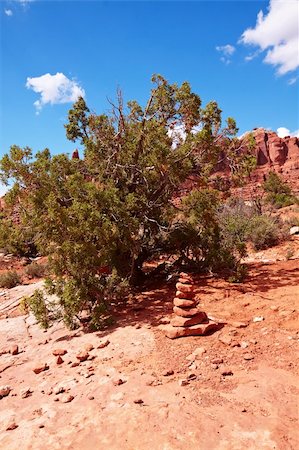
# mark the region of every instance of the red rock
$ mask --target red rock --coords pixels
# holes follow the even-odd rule
[[[38,374],[49,369],[49,367],[46,363],[44,364],[39,365],[34,368],[33,369],[34,373],[37,374]]]
[[[192,307],[196,305],[196,303],[195,301],[190,299],[174,298],[174,302],[173,300],[174,306],[183,307]]]
[[[78,367],[80,363],[78,362],[74,362],[71,364],[71,368]]]
[[[191,276],[188,274],[184,272],[181,272],[179,275],[180,278],[187,280],[192,283],[192,281],[193,281]]]
[[[200,312],[199,311],[197,308],[185,309],[178,307],[174,306],[173,311],[176,315],[184,317],[191,317],[196,315]]]
[[[221,375],[224,376],[231,376],[233,375],[233,371],[230,369],[226,368],[222,370]]]
[[[176,291],[176,298],[187,299],[192,300],[194,298],[194,294],[193,292],[189,293],[178,291]]]
[[[0,389],[0,399],[2,399],[4,397],[8,396],[11,391],[12,390],[10,386],[1,386]]]
[[[116,386],[118,386],[123,384],[127,381],[125,381],[119,378],[118,380],[117,378],[113,380],[113,384]]]
[[[16,420],[11,420],[8,424],[6,428],[6,431],[10,431],[16,429],[18,426],[15,421]]]
[[[192,285],[193,283],[192,279],[191,278],[179,277],[178,282],[185,284],[188,284]]]
[[[66,354],[67,352],[67,350],[63,349],[54,349],[52,353],[55,356],[62,356]]]
[[[111,341],[107,340],[99,344],[97,348],[100,349],[101,349],[109,345],[111,343],[109,342]]]
[[[95,348],[94,347],[93,345],[89,343],[90,344],[86,344],[85,347],[84,347],[87,352],[91,351]]]
[[[89,356],[89,353],[85,351],[84,351],[80,352],[80,353],[76,355],[76,358],[81,362],[83,362],[87,360]]]
[[[18,345],[13,345],[10,350],[11,355],[16,355],[20,352],[19,351]]]
[[[133,401],[135,402],[133,403],[138,404],[142,404],[145,402],[141,399],[137,399]]]
[[[56,364],[59,365],[63,363],[65,361],[60,357],[62,356],[58,356],[56,360]]]
[[[70,394],[65,394],[67,395],[62,396],[60,400],[61,400],[62,403],[67,403],[71,402],[74,398],[75,397]]]
[[[20,393],[22,399],[24,399],[32,395],[33,391],[32,392],[31,388],[27,387],[29,388],[22,389]]]
[[[164,328],[166,336],[171,339],[173,339],[186,336],[197,336],[204,335],[217,330],[219,329],[219,324],[212,322],[207,323],[209,324],[204,324],[191,326],[187,328],[179,327],[173,327],[169,325]]]
[[[166,376],[170,376],[174,374],[174,371],[171,369],[169,369],[164,371],[163,370],[162,375],[166,377]]]
[[[232,341],[232,340],[231,336],[230,336],[226,334],[222,333],[220,334],[219,334],[218,338],[223,344],[227,345],[231,345]]]
[[[197,314],[192,317],[188,317],[176,316],[171,319],[170,324],[174,327],[185,327],[200,324],[209,321],[205,312],[198,312],[198,314]]]
[[[176,282],[176,289],[179,291],[186,293],[193,293],[194,289],[193,285],[189,284],[183,284],[178,282],[177,284]]]

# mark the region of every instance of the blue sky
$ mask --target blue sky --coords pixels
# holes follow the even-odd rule
[[[71,152],[76,146],[66,140],[63,125],[66,121],[68,110],[76,96],[83,93],[90,108],[98,113],[108,111],[107,97],[114,98],[117,85],[123,89],[125,100],[136,99],[143,104],[150,90],[150,78],[153,73],[160,73],[172,82],[189,81],[204,103],[215,99],[223,110],[223,117],[234,116],[242,133],[255,127],[276,129],[283,127],[296,135],[298,128],[298,0],[236,1],[131,1],[76,1],[2,0],[0,4],[1,31],[0,156],[9,151],[10,145],[30,146],[34,152],[47,147],[54,153]]]

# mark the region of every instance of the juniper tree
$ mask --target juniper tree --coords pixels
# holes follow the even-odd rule
[[[82,145],[83,154],[81,159],[73,159],[65,154],[52,156],[48,149],[37,153],[34,158],[31,149],[12,146],[10,154],[3,157],[1,163],[1,177],[4,182],[13,180],[14,186],[6,197],[7,207],[13,210],[18,207],[21,227],[34,232],[34,242],[41,253],[48,256],[52,276],[48,283],[48,292],[58,294],[60,307],[40,306],[42,296],[37,292],[35,309],[42,317],[43,324],[49,324],[50,318],[62,317],[69,326],[73,326],[81,310],[88,309],[92,312],[95,322],[99,316],[103,315],[111,298],[127,284],[136,285],[143,279],[142,264],[161,252],[183,252],[190,249],[190,239],[194,238],[192,245],[193,253],[198,249],[202,260],[209,261],[209,247],[213,244],[208,235],[208,227],[212,228],[214,238],[220,239],[217,226],[209,224],[207,213],[215,196],[206,194],[205,207],[197,208],[197,221],[203,220],[200,226],[186,216],[194,214],[193,202],[197,199],[193,192],[191,201],[185,200],[181,209],[173,200],[181,183],[192,173],[197,172],[200,188],[207,188],[209,176],[223,151],[233,157],[235,137],[237,130],[235,121],[231,118],[227,120],[226,126],[222,127],[221,111],[214,100],[202,109],[200,97],[191,91],[190,83],[171,84],[160,75],[152,77],[153,86],[148,100],[144,107],[133,100],[125,106],[120,90],[115,103],[110,101],[111,113],[98,115],[90,111],[83,98],[79,98],[69,112],[66,133],[68,139]],[[102,267],[110,267],[112,274],[108,277],[101,272]],[[180,235],[179,242],[174,236]],[[214,220],[215,214],[208,216]]]

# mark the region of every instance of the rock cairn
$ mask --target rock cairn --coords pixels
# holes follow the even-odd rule
[[[186,336],[194,336],[206,334],[219,328],[218,324],[209,320],[205,312],[203,312],[198,309],[194,294],[194,287],[192,278],[187,273],[180,273],[180,276],[176,285],[176,295],[173,302],[174,306],[173,308],[174,316],[171,320],[169,325],[165,327],[166,336],[171,339]]]

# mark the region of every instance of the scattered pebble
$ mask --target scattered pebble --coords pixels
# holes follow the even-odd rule
[[[8,431],[16,429],[18,426],[15,421],[16,420],[11,420],[8,424],[6,428],[6,431]]]
[[[108,340],[101,342],[98,346],[98,347],[96,348],[101,349],[109,345],[110,343],[110,341]]]
[[[241,348],[243,349],[247,348],[249,344],[245,341],[242,341],[240,345]]]
[[[229,369],[224,369],[223,371],[222,369],[221,375],[224,376],[231,376],[233,375],[233,371]]]
[[[162,375],[166,377],[169,376],[173,375],[174,373],[175,372],[171,369],[169,369],[164,371],[163,370]]]
[[[66,395],[61,397],[61,402],[63,403],[67,403],[71,402],[74,398],[75,397],[70,394],[68,394]]]
[[[76,357],[80,362],[82,362],[86,361],[89,356],[89,353],[85,351],[83,351],[79,353],[76,355]]]
[[[244,354],[244,359],[246,360],[250,360],[254,359],[254,356],[248,353]]]
[[[49,369],[49,367],[46,362],[45,364],[39,365],[34,368],[33,367],[33,372],[36,374],[38,374]]]
[[[18,345],[13,345],[10,350],[11,355],[17,355],[19,353],[19,349]]]
[[[59,365],[63,363],[65,361],[60,357],[62,356],[58,356],[56,360],[56,364]]]
[[[67,350],[63,349],[54,349],[52,353],[55,356],[62,356],[66,354],[67,352]]]
[[[22,399],[24,399],[32,395],[33,392],[29,386],[28,388],[22,389],[20,393]]]
[[[125,383],[126,381],[119,378],[118,380],[117,378],[112,381],[115,386],[121,385]]]
[[[91,351],[95,348],[94,347],[91,343],[89,343],[84,346],[86,347],[84,347],[87,352]]]
[[[252,319],[252,320],[254,323],[263,321],[264,319],[264,317],[262,316],[257,316]]]
[[[179,380],[179,386],[185,386],[189,384],[189,381],[186,379],[181,379],[183,380]]]
[[[136,404],[142,404],[145,402],[141,399],[135,399],[134,402]]]
[[[90,400],[94,400],[95,397],[93,395],[89,395],[88,398]]]
[[[0,389],[0,399],[4,397],[8,396],[12,389],[11,387],[7,385],[8,386],[1,386]]]

